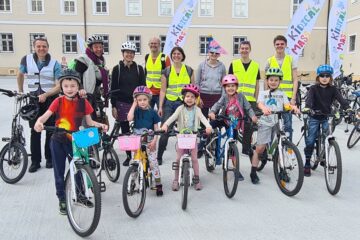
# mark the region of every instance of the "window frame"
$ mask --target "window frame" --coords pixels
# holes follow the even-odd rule
[[[290,9],[290,19],[292,18],[295,12],[294,10],[294,6],[298,6],[297,7],[297,10],[301,4],[304,0],[291,0]],[[294,2],[294,1],[298,1],[299,2],[295,5]]]
[[[3,14],[11,14],[12,12],[12,0],[9,0],[9,7],[10,9],[9,10],[5,10],[5,8],[4,10],[0,10],[0,13]],[[7,0],[3,0],[4,2],[4,9],[5,7],[6,9],[5,1]]]
[[[125,3],[125,9],[126,13],[125,11],[126,16],[131,17],[138,17],[143,15],[142,0],[126,0]],[[129,11],[129,1],[139,1],[139,14],[130,14]]]
[[[77,0],[61,0],[60,3],[61,16],[62,15],[77,15]],[[74,12],[65,12],[65,1],[69,1],[74,2]]]
[[[129,41],[134,42],[137,48],[137,52],[136,50],[135,55],[142,55],[141,52],[142,49],[141,44],[141,35],[137,34],[127,34],[126,38],[128,42]],[[139,37],[139,40],[133,40],[129,39],[132,37]]]
[[[93,0],[93,15],[98,16],[104,16],[109,15],[109,8],[110,10],[109,4],[109,0]],[[96,11],[97,9],[96,3],[98,2],[105,2],[106,4],[106,12],[98,12]]]
[[[12,53],[16,52],[14,50],[14,33],[10,32],[0,32],[0,53]],[[3,42],[2,37],[4,35],[11,35],[12,49],[13,50],[4,50],[3,46]],[[10,42],[7,38],[7,45],[9,49],[9,42]]]
[[[235,13],[235,1],[237,0],[232,0],[232,18],[241,19],[249,18],[249,0],[244,0],[245,1],[246,1],[247,10],[246,11],[246,16],[236,16]],[[243,0],[239,0],[242,1],[243,1]]]
[[[40,14],[45,14],[45,5],[44,0],[27,0],[28,8],[28,14],[35,14],[33,15]],[[41,13],[40,11],[32,11],[32,1],[41,1],[42,5],[42,9]]]
[[[164,1],[162,0],[158,0],[158,16],[161,17],[170,17],[174,16],[174,0],[170,0],[171,2],[171,11],[170,15],[162,15],[161,12],[161,1]]]
[[[205,56],[207,55],[207,51],[209,44],[209,43],[208,39],[212,37],[211,36],[205,35],[199,35],[199,46],[198,44],[199,52],[199,56]],[[205,38],[203,42],[201,38]],[[205,44],[204,48],[203,46],[202,48],[202,44]],[[204,49],[204,52],[202,52],[202,49]]]
[[[356,53],[356,42],[357,34],[352,34],[350,35],[349,33],[348,38],[348,44],[349,42],[348,47],[348,53],[351,54]],[[351,45],[351,37],[354,37],[354,49],[352,50],[350,49]]]
[[[209,18],[214,17],[215,13],[215,1],[213,0],[204,0],[207,1],[211,1],[212,3],[212,14],[210,15],[201,15],[201,0],[198,0],[198,17],[203,18]]]
[[[100,36],[103,38],[104,44],[104,53],[105,55],[109,55],[110,50],[109,35],[110,34],[104,33],[96,33],[93,35]],[[105,49],[106,48],[109,50],[105,51]],[[104,37],[108,39],[105,40]]]
[[[62,33],[62,53],[65,54],[77,54],[79,52],[78,43],[77,34],[75,33]],[[76,42],[76,52],[73,51],[69,52],[65,51],[66,49],[65,41],[64,37],[68,35],[69,36],[75,36]]]
[[[29,32],[30,48],[30,53],[35,53],[35,51],[33,47],[33,42],[35,39],[36,38],[42,36],[42,37],[46,37],[45,33],[35,32],[31,32],[30,34]]]
[[[233,35],[232,38],[232,55],[235,57],[239,57],[240,55],[239,50],[240,44],[242,41],[246,41],[248,40],[248,36],[242,35]],[[237,38],[240,40],[237,42],[235,42],[235,38]],[[236,50],[239,53],[235,53]],[[235,45],[237,45],[236,49],[235,46]],[[244,40],[241,40],[242,39]]]

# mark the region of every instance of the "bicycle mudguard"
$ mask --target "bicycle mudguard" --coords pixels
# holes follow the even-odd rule
[[[97,128],[86,128],[88,129],[81,130],[72,134],[73,139],[75,142],[76,146],[83,148],[87,148],[88,147],[96,144],[99,143],[100,140],[98,130]]]

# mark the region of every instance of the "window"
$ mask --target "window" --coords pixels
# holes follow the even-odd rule
[[[0,33],[1,38],[0,47],[0,52],[13,52],[13,34],[11,33]]]
[[[64,34],[62,35],[63,45],[63,53],[77,53],[77,35],[75,34]]]
[[[45,37],[45,34],[43,33],[30,33],[30,52],[33,53],[35,52],[33,48],[33,42],[35,38],[41,37]]]
[[[349,52],[355,52],[356,48],[356,35],[350,35],[349,38]]]
[[[134,54],[140,55],[141,53],[141,36],[139,35],[128,35],[127,37],[127,41],[130,41],[135,43],[136,47],[136,53]]]
[[[239,49],[240,45],[240,44],[242,41],[246,41],[247,39],[247,37],[245,36],[234,36],[233,39],[233,55],[240,55]]]
[[[0,12],[11,12],[11,0],[0,0]]]
[[[42,0],[28,0],[28,12],[32,14],[35,14],[44,13],[44,1]]]
[[[200,51],[200,55],[206,55],[208,46],[210,41],[211,37],[207,36],[200,36],[199,39],[199,45]]]
[[[166,35],[161,35],[159,36],[160,40],[160,44],[161,50],[159,51],[163,52],[166,41]]]
[[[360,1],[358,0],[351,0],[351,2],[352,4],[357,3]]]
[[[233,18],[247,18],[248,16],[248,0],[233,0],[233,14],[232,12]]]
[[[61,12],[62,14],[71,15],[75,15],[77,12],[76,0],[62,0],[61,3]]]
[[[105,34],[96,34],[94,35],[101,36],[103,38],[104,46],[104,52],[105,54],[109,54],[109,35]]]
[[[292,0],[292,7],[291,16],[293,15],[300,6],[303,1],[304,0]]]
[[[173,16],[174,2],[173,0],[158,0],[158,15],[161,16]]]
[[[142,0],[126,0],[126,15],[129,16],[141,16],[142,14]]]
[[[109,10],[108,1],[109,0],[94,0],[93,3],[93,14],[96,15],[108,15],[109,13],[108,8]]]
[[[200,0],[199,3],[199,13],[198,11],[199,16],[204,17],[210,17],[214,15],[214,0]]]

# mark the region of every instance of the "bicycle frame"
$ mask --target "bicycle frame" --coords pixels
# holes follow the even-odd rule
[[[144,174],[140,174],[140,185],[139,187],[140,191],[144,189],[141,188],[143,187],[144,175],[152,174],[150,173],[152,172],[148,172],[147,167],[147,160],[148,162],[146,150],[143,148],[146,148],[146,145],[142,144],[140,149],[137,150],[131,163],[131,165],[137,165],[138,169],[138,172]],[[131,187],[131,183],[129,180],[127,188],[130,189]]]
[[[184,154],[182,155],[180,159],[179,174],[178,179],[178,183],[181,183],[181,181],[183,170],[183,166],[185,161],[188,161],[189,163],[190,169],[192,169],[192,164],[190,151],[193,149],[186,149]],[[190,186],[194,175],[193,171],[189,171],[190,175]]]

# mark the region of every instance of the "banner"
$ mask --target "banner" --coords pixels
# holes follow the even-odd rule
[[[77,43],[79,47],[80,53],[84,54],[86,49],[87,45],[84,39],[84,37],[83,39],[79,33],[77,33]]]
[[[169,28],[166,38],[166,40],[163,52],[168,55],[169,55],[173,47],[178,46],[182,47],[184,45],[186,38],[186,31],[189,26],[190,26],[193,15],[197,2],[197,0],[184,0],[177,9],[172,22]]]
[[[310,34],[324,4],[325,0],[304,0],[294,14],[291,22],[287,30],[286,37],[287,38],[288,54],[292,55],[294,61],[297,61],[310,37]]]
[[[347,2],[347,0],[335,0],[330,11],[329,17],[328,34],[328,45],[329,49],[330,65],[334,68],[334,72],[333,77],[335,78],[341,74],[340,69],[343,61],[345,45],[346,41],[346,36],[344,31],[346,26]]]

